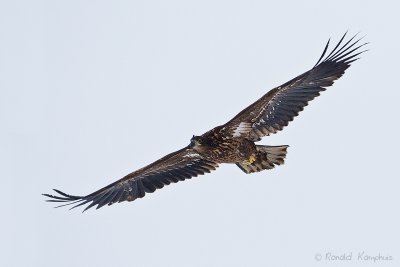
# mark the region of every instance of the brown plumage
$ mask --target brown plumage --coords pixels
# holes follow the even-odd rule
[[[75,196],[67,194],[55,189],[59,196],[43,194],[51,199],[46,201],[62,203],[61,206],[73,204],[73,208],[87,204],[85,211],[95,205],[97,209],[103,206],[125,201],[132,201],[167,185],[204,174],[216,169],[221,163],[233,163],[246,173],[258,172],[284,163],[288,146],[266,146],[254,144],[264,136],[267,136],[281,130],[312,100],[344,74],[345,70],[356,60],[358,55],[364,52],[359,49],[366,44],[357,45],[361,39],[354,41],[355,36],[342,45],[346,33],[331,52],[325,57],[329,45],[329,41],[316,65],[310,70],[282,85],[271,90],[224,125],[216,127],[200,136],[193,136],[188,146],[170,154],[151,164],[127,175],[121,179],[95,192],[85,196]]]

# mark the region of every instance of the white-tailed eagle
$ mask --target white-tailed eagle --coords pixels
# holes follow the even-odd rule
[[[306,72],[287,82],[271,90],[255,102],[246,108],[224,125],[216,127],[202,135],[192,137],[188,146],[170,154],[149,165],[131,173],[107,186],[85,196],[76,196],[67,194],[55,189],[58,195],[43,194],[50,198],[46,201],[62,203],[61,206],[70,205],[74,208],[79,206],[86,205],[85,210],[95,206],[97,209],[103,206],[125,201],[132,201],[167,185],[214,171],[222,163],[234,163],[246,174],[273,168],[277,165],[283,164],[287,151],[287,145],[276,146],[256,145],[255,143],[265,136],[276,133],[284,128],[313,99],[342,76],[351,63],[357,60],[358,55],[364,52],[360,49],[365,44],[359,44],[361,39],[355,40],[355,36],[345,42],[345,33],[336,46],[328,53],[329,40],[326,45],[321,56],[315,66]]]

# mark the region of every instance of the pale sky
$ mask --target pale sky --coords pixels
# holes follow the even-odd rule
[[[400,38],[398,32],[400,4],[394,1],[116,1],[0,1],[0,112],[1,210],[0,266],[58,266],[137,266],[141,267],[246,266],[400,266],[400,239],[398,153],[399,149],[398,102],[400,91],[398,84]],[[188,144],[191,138],[227,121],[266,92],[311,68],[319,57],[329,37],[335,43],[347,29],[352,34],[366,35],[370,51],[353,64],[343,77],[307,107],[284,131],[262,140],[261,144],[290,145],[285,166],[247,176],[234,165],[223,165],[213,173],[168,186],[139,200],[81,213],[82,209],[56,209],[40,195],[56,188],[75,195],[88,194],[157,159]],[[392,260],[359,260],[358,253],[371,256],[390,256]],[[352,255],[351,264],[328,256]]]

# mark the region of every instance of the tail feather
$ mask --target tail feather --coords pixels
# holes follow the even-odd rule
[[[267,146],[257,145],[256,148],[257,148],[256,159],[253,163],[248,165],[243,163],[238,163],[236,164],[240,169],[246,173],[250,173],[257,172],[261,171],[265,169],[271,169],[275,167],[275,165],[279,165],[283,164],[286,156],[287,152],[288,145],[276,146]]]

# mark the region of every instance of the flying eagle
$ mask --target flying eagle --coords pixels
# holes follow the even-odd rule
[[[58,206],[73,205],[71,209],[88,204],[84,211],[94,206],[98,209],[103,206],[125,201],[133,201],[167,185],[214,171],[221,163],[232,163],[237,165],[241,170],[247,174],[273,168],[277,165],[283,164],[287,151],[287,145],[276,146],[256,145],[255,143],[265,136],[276,133],[281,130],[301,112],[309,101],[313,99],[342,76],[351,63],[357,60],[357,56],[367,50],[360,51],[360,48],[367,44],[358,44],[362,38],[356,40],[354,36],[344,43],[345,33],[338,43],[331,52],[327,54],[329,44],[328,40],[321,56],[313,68],[291,80],[271,90],[224,125],[216,127],[201,135],[192,137],[189,145],[177,151],[167,155],[151,164],[131,173],[109,185],[85,196],[78,196],[70,195],[54,189],[59,195],[42,194],[50,199],[46,201],[62,203]]]

